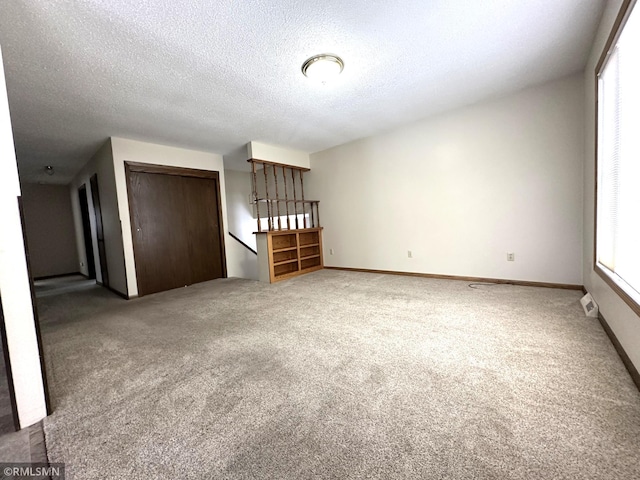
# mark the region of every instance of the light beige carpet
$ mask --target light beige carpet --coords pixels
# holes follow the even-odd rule
[[[126,302],[99,288],[38,299],[54,413],[44,421],[50,462],[66,462],[69,479],[263,479],[350,478],[411,479],[640,479],[640,395],[597,320],[583,317],[578,291],[509,286],[470,288],[463,282],[324,270],[274,285],[236,279],[218,280]]]

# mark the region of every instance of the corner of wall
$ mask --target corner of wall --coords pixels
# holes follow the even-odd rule
[[[248,146],[248,152],[251,158],[298,167],[306,168],[310,168],[310,155],[305,152],[284,147],[252,141]]]
[[[116,137],[111,137],[112,153],[112,160],[119,221],[121,227],[120,234],[124,259],[123,265],[127,286],[127,293],[130,299],[138,296],[137,282],[129,206],[127,183],[125,169],[125,162],[132,162],[171,166],[181,168],[192,168],[219,172],[221,203],[223,222],[223,229],[226,241],[228,230],[228,225],[223,158],[220,154],[150,143]],[[226,261],[230,263],[229,251],[226,247]]]

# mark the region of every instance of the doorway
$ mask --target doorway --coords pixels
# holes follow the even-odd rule
[[[106,287],[110,286],[107,265],[105,241],[100,198],[98,184],[97,174],[94,174],[90,179],[90,183],[92,199],[94,210],[98,251],[98,256],[100,264],[100,269],[102,281],[101,284]]]
[[[90,219],[88,204],[88,200],[86,188],[86,185],[82,185],[78,191],[82,222],[84,242],[88,273],[88,277],[91,279],[96,279],[96,274],[93,247],[91,234]]]
[[[226,267],[219,180],[218,172],[143,164],[125,163],[128,191],[135,264],[139,295],[141,296],[218,278],[226,277]]]

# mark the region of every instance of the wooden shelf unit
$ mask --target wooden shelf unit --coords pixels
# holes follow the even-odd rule
[[[267,261],[259,261],[259,276],[261,281],[272,283],[323,268],[322,243],[322,227],[303,229],[261,232],[257,232],[258,258],[267,259]]]

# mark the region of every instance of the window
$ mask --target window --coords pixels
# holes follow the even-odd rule
[[[598,146],[597,153],[596,256],[596,270],[636,311],[640,313],[640,8],[633,8],[635,2],[626,2],[619,17],[618,26],[612,34],[597,69],[598,102],[597,131]]]

